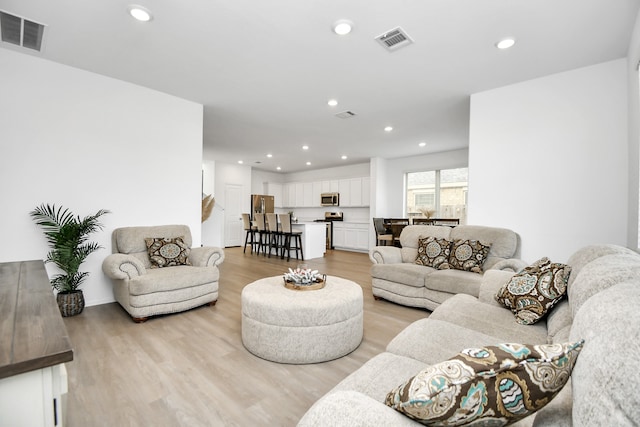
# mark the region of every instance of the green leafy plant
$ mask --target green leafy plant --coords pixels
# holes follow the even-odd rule
[[[36,223],[42,228],[50,248],[45,261],[53,263],[64,272],[56,275],[51,280],[51,286],[61,293],[76,291],[90,273],[79,271],[80,266],[90,254],[102,247],[95,242],[89,242],[89,235],[103,228],[103,225],[97,219],[111,211],[101,209],[95,214],[81,218],[60,205],[57,209],[55,205],[43,204],[29,213]]]

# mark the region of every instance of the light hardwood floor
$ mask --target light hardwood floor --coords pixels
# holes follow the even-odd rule
[[[306,261],[310,268],[352,280],[362,286],[364,295],[364,340],[353,353],[334,361],[305,365],[279,364],[260,359],[247,351],[241,343],[241,313],[240,292],[245,285],[262,277],[280,275],[298,262],[243,253],[241,248],[226,248],[226,260],[221,267],[219,299],[215,307],[202,307],[178,314],[151,318],[146,323],[136,324],[117,303],[88,307],[81,315],[64,319],[74,350],[74,361],[67,364],[69,387],[67,399],[66,425],[72,427],[109,426],[294,426],[312,404],[341,380],[373,356],[383,351],[390,340],[411,322],[429,315],[428,311],[401,306],[385,301],[374,301],[371,292],[370,262],[367,254],[330,250],[324,258]]]

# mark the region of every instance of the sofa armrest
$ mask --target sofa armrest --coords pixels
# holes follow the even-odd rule
[[[224,261],[225,255],[223,249],[218,247],[195,247],[191,249],[189,259],[193,266],[203,267],[212,266],[216,266],[220,265]]]
[[[400,427],[419,426],[421,425],[382,403],[377,401],[366,395],[355,391],[334,391],[324,396],[312,406],[298,423],[297,427],[319,427],[330,426],[334,427],[373,426],[389,426]]]
[[[512,258],[510,259],[505,259],[498,262],[491,267],[491,270],[502,270],[506,271],[517,272],[521,270],[528,265],[525,261],[520,259]]]
[[[482,281],[480,286],[478,299],[482,302],[501,307],[504,307],[495,300],[495,296],[501,288],[504,285],[508,282],[515,273],[516,272],[501,270],[491,269],[486,271],[483,275]]]
[[[397,247],[389,246],[376,246],[369,251],[369,257],[373,264],[386,264],[401,263],[402,261],[401,249]]]
[[[102,267],[103,272],[109,277],[113,279],[127,280],[146,274],[146,269],[142,262],[137,258],[131,255],[118,253],[108,255],[103,262]]]

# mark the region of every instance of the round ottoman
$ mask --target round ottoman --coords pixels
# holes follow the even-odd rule
[[[327,276],[325,288],[302,291],[285,288],[282,276],[261,279],[246,286],[241,293],[242,309],[242,341],[247,350],[261,358],[280,363],[301,364],[321,362],[339,358],[355,350],[363,339],[363,301],[362,288],[354,282],[334,276]]]

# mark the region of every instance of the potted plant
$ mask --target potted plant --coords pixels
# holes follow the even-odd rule
[[[75,216],[67,209],[47,204],[43,204],[33,210],[30,215],[38,225],[42,228],[50,248],[44,263],[54,263],[63,273],[57,274],[50,280],[53,288],[58,292],[56,297],[62,316],[73,316],[81,313],[84,307],[84,297],[82,291],[79,287],[90,273],[79,271],[80,266],[91,253],[101,248],[97,243],[88,241],[90,234],[102,229],[103,225],[97,220],[110,211],[101,209],[95,214],[81,219],[79,215]]]

